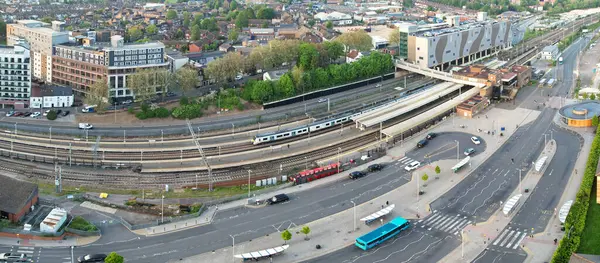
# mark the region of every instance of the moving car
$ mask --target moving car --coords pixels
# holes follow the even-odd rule
[[[464,153],[467,157],[468,156],[474,153],[475,151],[475,149],[473,148],[468,148],[466,149],[465,149]]]
[[[430,140],[438,136],[437,135],[436,133],[429,133],[426,137],[426,139]]]
[[[80,128],[78,129],[84,129],[86,130],[94,128],[92,127],[94,126],[88,123],[79,123],[78,127]]]
[[[414,170],[420,166],[420,162],[416,161],[412,161],[414,162],[409,163],[405,168],[406,171],[410,171]]]
[[[39,112],[35,112],[33,113],[31,113],[33,114],[29,116],[32,118],[35,118],[40,116],[42,114]]]
[[[327,102],[329,100],[325,98],[322,98],[318,100],[318,104],[319,103]]]
[[[11,260],[11,261],[15,260],[18,261],[22,261],[27,258],[25,254],[9,253],[0,253],[0,260],[6,261]]]
[[[279,194],[267,200],[267,203],[271,205],[287,201],[289,200],[289,197],[285,194]]]
[[[366,173],[359,171],[354,171],[349,174],[349,178],[351,179],[355,179],[363,177],[367,174]]]
[[[426,139],[424,139],[420,141],[417,144],[417,148],[421,148],[425,147],[428,143],[428,140]]]
[[[471,140],[474,144],[479,145],[481,142],[478,137],[474,136],[470,138],[472,139]]]
[[[103,254],[87,254],[89,255],[82,256],[77,259],[79,263],[97,262],[104,262],[105,258],[106,260],[107,255]]]
[[[379,171],[383,169],[383,165],[381,164],[373,164],[368,166],[368,171],[370,172]]]

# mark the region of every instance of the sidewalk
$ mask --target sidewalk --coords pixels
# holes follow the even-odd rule
[[[98,240],[100,236],[85,237],[81,237],[67,236],[65,240],[42,240],[26,239],[16,238],[0,237],[0,245],[9,245],[7,246],[16,245],[20,246],[51,247],[61,247],[80,246],[87,245],[93,243]]]
[[[471,171],[481,164],[505,142],[512,134],[516,125],[522,125],[534,120],[538,116],[539,112],[520,108],[512,111],[492,108],[478,118],[472,119],[449,119],[424,132],[467,132],[475,134],[486,140],[488,147],[484,153],[474,156],[469,167],[455,174],[450,170],[456,163],[455,159],[438,161],[422,167],[418,172],[413,173],[412,180],[396,189],[361,205],[356,206],[356,218],[362,218],[380,210],[382,205],[387,201],[397,206],[385,220],[400,216],[410,219],[416,219],[417,213],[424,218],[429,212],[429,204],[464,179]],[[357,221],[357,229],[353,233],[353,208],[338,213],[306,224],[311,228],[310,241],[305,241],[299,231],[302,226],[291,229],[293,237],[288,243],[290,247],[287,252],[275,257],[278,262],[295,262],[307,260],[324,255],[353,244],[356,238],[371,231],[381,224],[375,223],[367,226]],[[234,251],[228,247],[209,253],[197,255],[177,262],[224,262],[231,261],[232,254],[238,254],[252,252],[283,245],[279,232],[247,242],[236,243]],[[399,162],[407,151],[410,151],[422,136],[415,135],[397,147],[390,149],[388,155],[375,162],[391,162],[395,169],[402,169]],[[315,181],[305,185],[301,185],[281,191],[287,193],[296,192],[309,187],[314,187],[338,180],[347,173]],[[484,130],[491,130],[492,124],[500,121],[499,127],[507,126],[503,137],[490,135],[476,132],[478,128]],[[420,186],[425,192],[422,196],[417,196],[417,184],[422,173],[431,174],[426,187]],[[441,172],[439,179],[435,179],[434,166],[440,166]],[[218,209],[225,209],[237,206],[232,202]],[[365,164],[349,171],[364,169],[369,164]],[[314,247],[318,244],[323,247],[318,250]],[[457,128],[465,124],[468,128]]]
[[[509,223],[516,214],[518,214],[521,208],[527,201],[532,191],[528,193],[524,193],[516,206],[509,215],[504,215],[503,211],[503,206],[485,222],[481,222],[475,225],[469,225],[463,229],[464,257],[462,247],[458,247],[439,262],[472,262],[489,246]],[[539,156],[537,156],[536,160],[543,156],[549,156],[545,166],[540,172],[536,172],[535,169],[530,169],[528,173],[522,178],[522,189],[533,189],[537,184],[543,175],[546,168],[551,161],[556,151],[556,142],[553,140],[548,142],[545,148]],[[509,198],[519,194],[519,187],[511,193]],[[530,239],[529,234],[523,242],[522,246]]]

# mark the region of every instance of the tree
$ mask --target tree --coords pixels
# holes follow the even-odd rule
[[[278,98],[286,98],[290,97],[294,95],[295,89],[294,84],[291,77],[290,78],[290,74],[284,74],[279,80],[277,83],[277,88],[276,92],[275,92]]]
[[[201,21],[200,26],[201,29],[203,29],[211,31],[218,31],[219,29],[215,18],[209,18]]]
[[[329,42],[324,42],[323,45],[327,53],[327,57],[328,57],[330,63],[335,60],[344,55],[344,47],[342,43],[333,41],[327,41]]]
[[[314,19],[309,19],[307,23],[310,28],[312,28],[315,24],[316,23]]]
[[[410,8],[414,7],[414,3],[413,0],[403,0],[403,7],[406,8]]]
[[[104,262],[109,263],[123,263],[124,261],[124,260],[123,256],[120,255],[115,252],[111,252],[105,259]]]
[[[589,94],[587,93],[583,93],[582,96],[584,100],[587,100],[589,98]]]
[[[592,118],[592,125],[593,127],[597,127],[599,123],[598,116],[596,115],[595,114]]]
[[[399,31],[395,30],[391,32],[389,38],[389,43],[393,45],[398,45],[400,41],[400,36]]]
[[[177,11],[176,11],[172,9],[168,10],[168,11],[166,15],[166,17],[168,20],[172,20],[177,18]]]
[[[57,112],[54,110],[50,110],[47,115],[47,119],[50,120],[55,120],[58,116],[57,117]]]
[[[233,79],[236,76],[242,71],[242,56],[238,53],[228,53],[221,58],[214,61],[210,62],[205,70],[205,73],[209,79],[212,79],[218,82],[222,82]]]
[[[275,17],[275,13],[274,9],[266,7],[261,7],[256,13],[256,18],[259,19],[269,19],[269,20]]]
[[[199,40],[201,35],[201,30],[199,25],[193,25],[191,29],[191,40]]]
[[[135,97],[140,99],[143,102],[149,101],[153,97],[160,91],[164,95],[164,88],[169,85],[170,76],[168,71],[163,69],[139,69],[133,74],[127,76],[127,88],[133,92]]]
[[[428,178],[429,178],[427,174],[425,173],[421,178],[424,182],[425,183],[427,182]],[[427,185],[423,185],[425,186]]]
[[[441,173],[441,170],[439,166],[436,166],[435,168],[436,178],[439,178],[439,174]]]
[[[228,40],[234,42],[236,42],[238,40],[239,36],[239,31],[236,29],[231,29],[228,33]]]
[[[98,106],[94,109],[99,112],[103,112],[108,104],[108,85],[104,79],[100,79],[93,83],[90,87],[87,94],[85,95],[84,102],[88,105],[96,105]]]
[[[333,23],[331,21],[327,21],[325,25],[327,29],[331,29],[329,30],[333,29]]]
[[[237,1],[232,1],[230,4],[230,8],[228,9],[232,10],[236,10],[238,8],[238,4]]]
[[[249,21],[248,14],[245,12],[241,12],[241,13],[237,15],[235,22],[236,28],[241,29],[245,27],[248,27],[249,23]]]
[[[185,37],[184,32],[180,29],[178,29],[175,35],[175,38],[178,39],[183,39]]]
[[[132,27],[128,29],[127,33],[130,42],[134,42],[138,40],[143,38],[144,33],[137,27]]]
[[[296,89],[296,94],[302,94],[304,90],[303,91],[304,86],[303,79],[304,71],[296,65],[292,68],[291,73],[292,79],[294,83],[294,85]]]
[[[591,100],[596,100],[596,95],[592,93],[592,95],[591,93],[589,97],[590,99]]]
[[[281,236],[284,241],[284,243],[288,244],[287,243],[287,241],[291,240],[292,236],[293,235],[289,232],[290,231],[286,229],[286,230],[281,233]]]
[[[185,27],[189,27],[191,22],[191,15],[188,11],[184,11],[183,16],[184,17],[183,24]]]
[[[186,92],[190,91],[196,88],[196,87],[198,83],[198,73],[195,69],[187,67],[181,67],[175,74],[175,78],[179,87],[183,93],[184,97],[186,93]]]
[[[363,30],[358,30],[360,31],[348,32],[344,33],[338,37],[334,40],[343,44],[349,49],[355,49],[361,51],[370,51],[373,47],[372,42],[372,38]]]
[[[310,239],[308,237],[309,232],[310,234],[311,229],[307,226],[303,226],[300,232],[304,234],[305,234],[306,238],[305,236],[305,240],[306,240]]]
[[[41,19],[42,22],[47,23],[51,23],[53,19],[52,17],[48,16],[44,17]]]
[[[156,34],[158,31],[158,27],[157,29],[156,25],[152,24],[147,27],[146,28],[145,30],[147,34],[152,35]]]
[[[319,59],[319,54],[315,46],[309,43],[301,43],[298,49],[298,58],[297,60],[300,67],[305,70],[309,70],[314,68],[317,67]]]

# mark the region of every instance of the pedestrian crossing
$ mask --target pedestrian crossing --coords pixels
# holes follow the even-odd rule
[[[458,235],[463,228],[472,223],[472,221],[468,220],[466,216],[456,215],[448,215],[440,213],[434,213],[427,217],[419,221],[414,225],[421,228],[429,230],[436,230],[446,232],[451,234]]]
[[[517,228],[513,229],[509,227],[503,230],[497,238],[493,241],[492,246],[501,247],[509,249],[517,249],[523,240],[528,234],[527,230],[521,230]]]
[[[405,156],[406,157],[403,157],[397,160],[398,165],[402,166],[405,165],[406,165],[414,161],[417,161],[413,159]]]
[[[25,254],[26,256],[27,261],[25,262],[38,262],[39,260],[40,249],[35,247],[29,246],[12,246],[10,252],[16,254]]]

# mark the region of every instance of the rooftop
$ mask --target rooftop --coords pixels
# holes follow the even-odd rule
[[[3,211],[11,213],[18,213],[27,202],[29,198],[34,192],[37,193],[37,185],[27,182],[19,180],[6,176],[0,175],[0,211]]]
[[[165,46],[163,43],[159,42],[147,42],[149,43],[135,44],[126,44],[121,47],[119,47],[107,46],[103,48],[107,51],[114,51],[132,49],[152,48],[164,48]]]
[[[444,23],[438,24],[434,24],[439,28],[427,29],[427,27],[420,26],[420,30],[412,34],[413,35],[423,37],[435,37],[447,34],[455,33],[467,30],[470,30],[474,28],[478,28],[483,27],[489,24],[495,24],[499,22],[495,21],[490,21],[480,22],[470,20],[472,21],[466,21],[457,26],[452,27],[449,25]]]
[[[563,116],[567,118],[581,120],[586,120],[596,116],[600,115],[600,103],[595,101],[587,101],[583,102],[565,106],[558,111]]]

